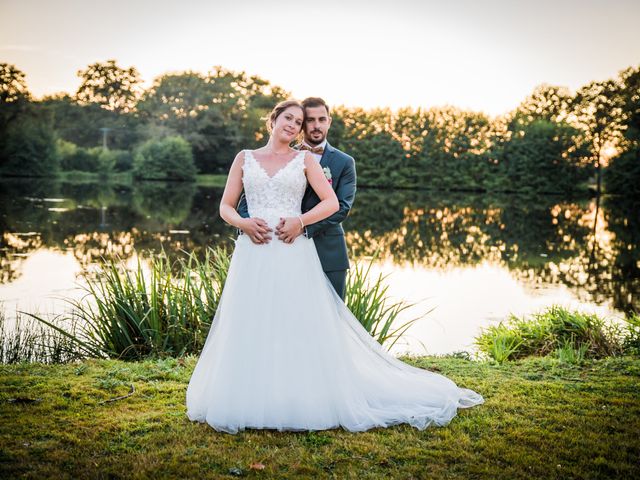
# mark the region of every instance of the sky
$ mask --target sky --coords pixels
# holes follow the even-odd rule
[[[11,63],[24,72],[29,90],[37,97],[62,91],[73,94],[81,83],[76,72],[95,62],[116,59],[120,67],[136,66],[148,88],[156,77],[166,73],[192,70],[206,74],[215,65],[256,75],[288,90],[294,97],[321,96],[331,105],[370,108],[432,107],[447,105],[497,115],[513,110],[538,85],[545,83],[576,89],[590,81],[614,78],[621,69],[640,65],[640,0],[385,0],[325,0],[319,3],[303,0],[109,0],[0,0],[0,62]]]

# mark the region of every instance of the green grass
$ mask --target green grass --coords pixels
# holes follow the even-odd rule
[[[208,247],[200,260],[192,251],[170,263],[164,252],[149,257],[148,273],[139,258],[135,269],[129,269],[121,259],[104,259],[103,265],[93,273],[85,275],[85,296],[79,300],[68,300],[72,313],[61,315],[57,322],[28,312],[20,312],[25,316],[38,321],[45,327],[41,332],[53,332],[53,338],[57,340],[64,336],[65,344],[73,347],[69,353],[77,357],[110,358],[129,360],[139,360],[147,358],[180,357],[189,354],[200,354],[221,296],[231,258],[224,247]],[[346,304],[364,327],[380,344],[390,348],[419,317],[392,327],[399,314],[412,305],[404,302],[390,300],[387,294],[387,276],[370,274],[375,257],[367,263],[357,262],[347,275]],[[11,352],[11,363],[33,358],[38,361],[46,361],[45,352],[36,358],[32,352],[38,342],[37,335],[30,335],[29,342],[10,343],[3,349]],[[64,323],[75,326],[75,331],[69,332],[60,325]],[[3,336],[0,327],[0,343],[5,337],[13,341],[11,336]],[[0,345],[0,360],[2,360],[3,345]]]
[[[98,182],[105,182],[113,184],[121,184],[128,185],[132,183],[132,176],[130,172],[113,172],[106,176],[103,175],[96,172],[91,172],[73,170],[69,171],[60,171],[57,176],[58,179],[68,183],[74,183],[79,184],[88,183],[92,184]]]
[[[421,316],[409,320],[399,325],[394,325],[401,313],[414,305],[403,301],[391,301],[388,295],[389,281],[389,275],[378,274],[375,278],[370,270],[377,258],[377,253],[365,263],[361,260],[355,261],[353,266],[348,270],[345,292],[345,303],[350,310],[363,326],[378,342],[389,350],[415,322],[424,317],[428,312]]]
[[[58,178],[68,183],[93,183],[106,180],[111,183],[124,184],[131,184],[133,181],[131,171],[121,172],[114,172],[105,177],[95,172],[75,171],[62,171],[58,173]],[[196,179],[197,186],[212,187],[225,187],[227,176],[226,174],[197,174]]]
[[[626,319],[625,331],[623,343],[623,349],[627,352],[637,355],[640,355],[640,315],[633,313],[626,316],[625,321]]]
[[[59,365],[23,364],[0,366],[0,478],[232,478],[241,475],[251,478],[458,479],[637,478],[640,474],[640,360],[627,357],[588,359],[579,367],[551,357],[522,359],[504,364],[473,362],[458,358],[405,358],[410,364],[442,373],[463,386],[481,392],[487,403],[459,413],[447,427],[419,431],[406,425],[357,433],[335,430],[309,433],[250,430],[235,436],[217,432],[205,424],[192,423],[185,417],[185,392],[196,358],[137,361],[95,360]],[[135,391],[129,398],[104,403],[109,399],[128,394],[133,384]],[[255,462],[266,466],[262,471],[249,468]]]
[[[54,323],[36,315],[25,312],[29,316],[68,338],[76,348],[78,354],[87,357],[135,360],[149,357],[182,356],[200,352],[202,348],[221,295],[229,264],[229,255],[223,247],[206,248],[204,259],[199,259],[193,252],[170,263],[164,252],[150,257],[148,274],[140,257],[134,270],[126,269],[126,262],[119,259],[106,259],[104,264],[95,275],[86,275],[85,297],[79,300],[68,300],[72,307],[70,323],[77,326],[76,332],[69,332]]]
[[[511,315],[503,322],[483,329],[474,341],[482,354],[499,362],[535,355],[539,356],[554,355],[567,361],[579,362],[586,358],[599,358],[627,353],[637,353],[639,322],[636,316],[629,317],[625,329],[594,314],[587,314],[554,305],[539,313],[535,313],[528,318],[521,318]],[[637,325],[631,323],[635,320]]]
[[[200,186],[217,187],[224,187],[226,183],[227,175],[225,174],[198,174],[196,177],[196,184]]]
[[[14,319],[8,321],[3,303],[0,303],[0,364],[5,364],[25,362],[62,363],[81,358],[75,351],[75,344],[70,337],[35,320],[29,316],[17,313]],[[67,331],[74,333],[75,325],[67,325]],[[49,319],[56,324],[55,319]]]

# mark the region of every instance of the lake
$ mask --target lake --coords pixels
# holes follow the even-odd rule
[[[372,271],[388,275],[390,296],[415,304],[399,320],[422,317],[408,332],[405,339],[394,346],[393,353],[438,354],[464,350],[474,352],[473,339],[483,327],[494,324],[512,314],[520,316],[537,312],[555,303],[617,320],[627,311],[640,309],[640,221],[638,209],[623,198],[605,197],[599,202],[591,198],[569,198],[545,195],[500,195],[360,188],[350,217],[344,223],[352,260],[363,261],[378,253]],[[234,231],[221,220],[217,211],[222,189],[187,183],[146,182],[117,185],[105,183],[66,183],[45,179],[0,179],[0,225],[2,230],[0,299],[9,319],[19,310],[49,315],[61,314],[67,307],[61,297],[78,297],[81,274],[97,266],[102,255],[116,255],[134,261],[138,254],[162,249],[177,255],[181,250],[198,251],[222,242],[232,246]]]

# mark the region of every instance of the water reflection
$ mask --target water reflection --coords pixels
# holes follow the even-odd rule
[[[497,323],[512,314],[521,316],[544,309],[547,305],[556,304],[610,318],[617,317],[608,304],[596,305],[591,303],[585,304],[575,297],[569,288],[562,284],[534,287],[522,281],[510,271],[500,266],[486,262],[473,266],[454,267],[447,270],[430,269],[422,266],[400,266],[386,262],[376,266],[375,272],[392,273],[394,280],[390,285],[389,292],[394,298],[402,299],[416,304],[411,310],[404,312],[401,320],[408,320],[429,312],[422,320],[414,324],[405,337],[394,346],[393,353],[405,353],[439,354],[463,350],[474,351],[473,340],[481,328]]]
[[[447,331],[460,323],[453,336],[459,339],[476,333],[479,324],[503,318],[506,313],[548,304],[555,300],[602,306],[619,312],[640,309],[640,206],[619,197],[605,198],[600,206],[592,199],[575,199],[547,196],[503,196],[361,189],[345,227],[353,259],[379,253],[379,267],[391,272],[394,285],[405,285],[396,292],[414,300],[428,298],[437,286],[446,284],[452,293],[438,301],[438,309],[447,312],[447,302],[472,304],[465,314],[452,310],[442,318],[434,315],[431,323],[447,325]],[[178,256],[182,250],[197,251],[221,242],[230,244],[234,231],[217,216],[221,190],[181,183],[148,182],[130,185],[61,183],[48,180],[4,180],[0,180],[1,272],[0,299],[17,298],[9,289],[19,281],[37,283],[38,272],[56,268],[59,272],[58,288],[73,288],[63,283],[104,256],[133,257],[136,252],[161,249]],[[75,260],[74,275],[67,276],[51,263],[34,254],[45,250]],[[524,296],[514,294],[514,285],[528,293]],[[465,324],[461,317],[469,318],[474,327]],[[499,281],[505,274],[510,281]],[[26,259],[34,260],[25,268]],[[410,292],[418,288],[414,299]]]
[[[469,195],[436,195],[432,193],[359,191],[357,206],[347,224],[347,239],[355,257],[378,253],[381,257],[397,264],[421,265],[432,269],[445,270],[487,262],[503,267],[534,288],[552,284],[561,284],[571,288],[579,299],[589,302],[602,303],[612,300],[614,308],[623,311],[638,311],[639,304],[638,240],[640,225],[636,206],[626,204],[623,198],[608,198],[601,209],[593,199],[568,200],[551,196],[542,197]]]

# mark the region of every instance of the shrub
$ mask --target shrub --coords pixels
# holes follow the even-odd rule
[[[610,324],[596,315],[567,310],[559,306],[551,306],[541,313],[534,314],[531,319],[521,318],[511,315],[506,321],[482,330],[480,335],[476,337],[475,342],[481,352],[499,362],[526,357],[531,355],[543,356],[551,354],[568,358],[567,349],[571,349],[571,354],[576,358],[599,358],[622,353],[620,329],[614,324]]]
[[[191,181],[195,180],[197,171],[194,162],[191,147],[188,142],[181,137],[175,136],[158,141],[151,140],[142,145],[135,154],[133,161],[133,169],[134,177],[140,179],[169,180],[180,180]]]
[[[105,149],[101,147],[84,148],[59,138],[56,143],[56,147],[63,171],[78,171],[98,173],[103,175],[107,175],[116,171],[121,172],[131,170],[133,161],[131,153],[125,150],[119,150]]]

